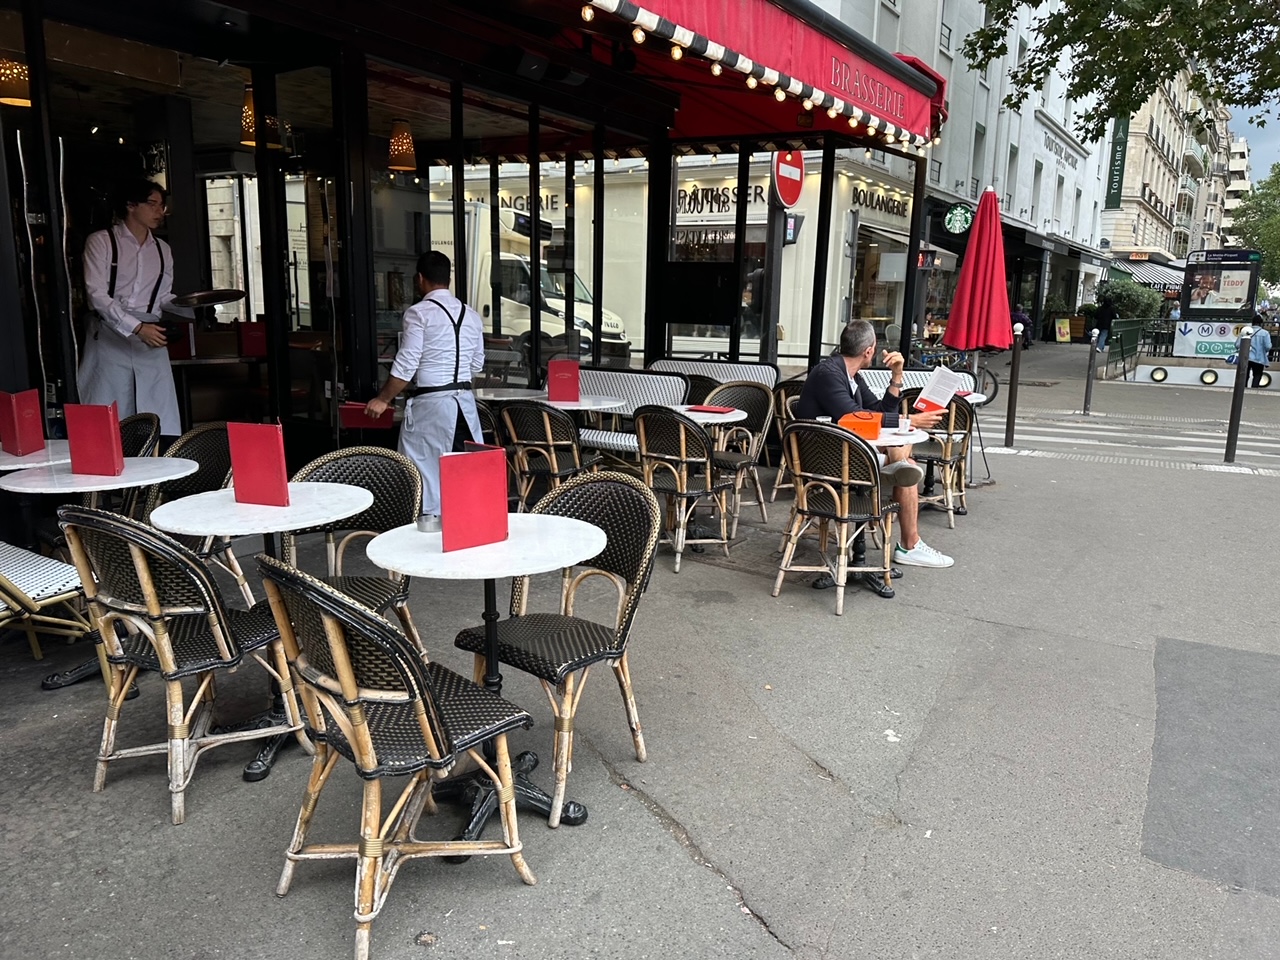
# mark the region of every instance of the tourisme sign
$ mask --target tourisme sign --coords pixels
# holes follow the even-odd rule
[[[773,167],[773,180],[775,192],[780,203],[787,209],[794,207],[799,200],[803,189],[805,174],[803,152],[798,150],[775,152]]]

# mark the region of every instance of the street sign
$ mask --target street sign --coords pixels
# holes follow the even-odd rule
[[[803,187],[805,175],[803,153],[797,150],[774,153],[773,180],[776,196],[783,207],[790,209],[799,201]]]
[[[1223,360],[1235,351],[1235,343],[1246,323],[1222,318],[1207,318],[1177,321],[1174,330],[1173,357],[1198,357],[1204,359]]]

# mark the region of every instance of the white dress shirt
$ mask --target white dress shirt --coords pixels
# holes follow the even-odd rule
[[[172,307],[173,256],[169,244],[149,233],[141,245],[123,222],[110,227],[116,238],[118,252],[116,284],[113,298],[108,293],[111,268],[111,245],[106,229],[91,234],[85,243],[83,273],[89,303],[106,324],[123,337],[130,337],[144,321],[159,321],[162,308],[184,315],[192,315],[190,309]],[[160,267],[160,251],[163,251],[164,271],[153,307],[148,314],[148,307]]]
[[[456,319],[462,304],[445,289],[432,291],[423,300],[405,310],[399,346],[391,371],[392,376],[420,387],[444,385],[455,381],[455,332],[452,320]],[[467,381],[484,367],[483,323],[477,312],[466,306],[458,341],[457,382]]]

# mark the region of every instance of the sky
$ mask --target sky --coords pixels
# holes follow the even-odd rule
[[[1273,116],[1268,119],[1265,128],[1260,128],[1249,123],[1250,108],[1232,107],[1232,118],[1229,124],[1233,137],[1244,136],[1250,143],[1250,160],[1254,182],[1265,179],[1268,175],[1272,164],[1280,162],[1280,116]]]

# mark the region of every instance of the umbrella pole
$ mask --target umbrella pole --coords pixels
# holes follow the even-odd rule
[[[966,488],[973,488],[991,484],[995,482],[989,475],[984,480],[977,480],[975,476],[974,465],[975,456],[974,445],[971,438],[968,450],[968,463],[966,469]],[[980,352],[976,349],[970,351],[971,371],[976,391],[980,386],[978,375]],[[979,444],[983,444],[981,432],[976,430]],[[976,427],[977,409],[975,408],[974,416]],[[983,451],[985,463],[985,447]]]

